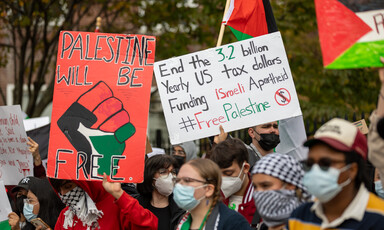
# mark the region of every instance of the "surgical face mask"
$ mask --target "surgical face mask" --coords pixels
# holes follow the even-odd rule
[[[241,189],[245,175],[245,173],[242,178],[241,180],[240,178],[241,174],[242,174],[245,163],[243,163],[241,170],[238,176],[236,177],[223,176],[222,179],[222,181],[221,190],[224,195],[225,199],[229,197]]]
[[[178,206],[179,207],[187,211],[191,211],[192,210],[199,204],[201,200],[205,198],[204,196],[201,198],[197,200],[195,199],[194,194],[195,190],[201,188],[205,187],[207,185],[204,185],[197,187],[182,185],[178,183],[179,184],[176,184],[174,189],[173,192],[173,198],[175,202]]]
[[[30,222],[30,220],[37,218],[37,214],[34,214],[33,211],[34,205],[30,204],[27,202],[25,202],[24,205],[23,210],[23,214],[28,222]]]
[[[262,148],[266,151],[269,151],[275,148],[280,142],[279,135],[278,135],[274,133],[270,133],[266,134],[258,134],[260,135],[260,139],[258,142],[261,147]],[[256,130],[255,132],[257,133]]]
[[[281,225],[287,222],[293,210],[297,208],[301,203],[296,196],[295,190],[280,189],[282,190],[255,191],[253,195],[255,205],[257,210],[264,222],[268,227],[272,227]]]
[[[384,192],[383,187],[381,181],[382,180],[377,180],[379,181],[375,181],[375,189],[376,193],[379,197],[384,199]]]
[[[350,168],[350,165],[347,165],[341,169],[331,167],[326,171],[322,170],[318,164],[314,164],[311,169],[311,170],[305,173],[303,179],[303,184],[311,194],[318,198],[321,203],[325,203],[329,201],[335,197],[342,189],[344,187],[350,183],[351,179],[349,178],[344,182],[342,184],[338,184],[338,179],[340,174]]]
[[[156,180],[155,183],[155,187],[158,192],[162,195],[164,196],[168,196],[172,193],[174,186],[174,184],[172,180],[174,176],[173,177],[172,173],[168,173],[170,174],[164,177],[160,176],[159,178],[153,178]]]

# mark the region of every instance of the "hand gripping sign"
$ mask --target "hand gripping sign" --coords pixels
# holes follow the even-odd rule
[[[135,128],[130,121],[129,113],[124,109],[121,101],[113,96],[113,92],[104,82],[100,81],[93,87],[78,98],[66,111],[60,118],[57,123],[60,129],[80,155],[85,166],[85,171],[90,174],[92,160],[96,160],[98,166],[97,173],[101,175],[105,172],[108,176],[111,173],[116,174],[116,170],[110,172],[111,158],[112,155],[122,155],[125,148],[125,141],[135,133]]]

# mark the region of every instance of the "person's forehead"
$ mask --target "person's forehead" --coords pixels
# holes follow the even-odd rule
[[[173,165],[170,165],[167,169],[165,166],[160,168],[159,170],[166,170],[170,171],[173,170]]]
[[[184,149],[180,146],[174,146],[173,148],[176,150],[182,150]]]
[[[16,191],[19,193],[26,193],[24,194],[28,193],[28,190],[23,188],[20,188]]]
[[[284,182],[277,178],[266,174],[259,173],[252,175],[252,182],[255,184],[265,183],[267,182],[273,184],[280,184]]]
[[[184,177],[188,177],[196,179],[200,179],[202,180],[205,178],[202,178],[197,170],[189,164],[185,164],[181,167],[177,176],[179,178]]]
[[[234,160],[232,163],[232,165],[226,168],[221,168],[222,173],[223,171],[234,170],[240,170],[240,167],[238,163],[236,163],[238,162]]]
[[[36,195],[30,190],[29,190],[27,194],[27,197],[30,198],[35,199],[33,198],[37,199]]]
[[[326,145],[326,144],[319,143],[314,145],[309,148],[308,157],[308,158],[315,159],[325,158],[325,157],[333,159],[344,159],[345,157],[343,153],[335,150]]]
[[[273,121],[275,122],[271,122],[262,124],[255,126],[258,127],[269,126],[278,125],[277,121]]]

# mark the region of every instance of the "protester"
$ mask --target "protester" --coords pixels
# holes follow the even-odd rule
[[[182,230],[185,229],[220,229],[241,229],[243,230],[250,229],[249,224],[240,214],[230,209],[220,201],[221,172],[217,165],[212,161],[208,159],[196,159],[189,161],[182,166],[175,180],[174,199],[178,206],[183,209],[188,211],[181,219],[176,229]]]
[[[371,123],[370,124],[368,136],[368,144],[369,150],[368,157],[370,161],[376,168],[379,171],[382,183],[384,186],[384,126],[384,68],[380,68],[378,72],[379,72],[379,76],[381,83],[381,87],[379,92],[378,99],[377,109],[371,114],[370,119]],[[380,59],[382,63],[384,63],[384,59],[382,56]]]
[[[72,180],[50,179],[52,185],[57,192],[63,202],[67,206],[60,214],[55,229],[71,229],[75,230],[82,229],[132,229],[157,229],[157,225],[158,221],[156,216],[148,210],[143,208],[136,200],[122,190],[121,184],[116,182],[112,183],[107,181],[107,177],[105,174],[103,181],[82,181]]]
[[[175,166],[177,165],[176,159],[168,155],[155,155],[147,160],[145,164],[144,175],[144,182],[136,186],[141,196],[138,198],[140,205],[149,210],[158,217],[158,229],[163,230],[171,230],[175,229],[179,219],[185,212],[177,206],[173,199],[173,195],[172,194],[174,186],[173,180],[176,176]]]
[[[279,134],[278,125],[277,121],[275,121],[248,128],[248,133],[252,140],[250,146],[244,143],[247,149],[249,157],[248,158],[248,162],[251,167],[260,159],[264,156],[270,153],[273,153],[274,149],[280,142]],[[227,134],[224,130],[222,126],[220,126],[220,134],[215,136],[212,143],[213,147],[217,144],[223,141],[232,137]]]
[[[258,213],[262,219],[262,223],[257,229],[268,229],[270,230],[285,229],[289,218],[293,210],[306,201],[310,197],[306,190],[301,182],[304,174],[301,164],[293,157],[288,155],[278,153],[270,154],[258,160],[252,170],[252,180],[255,191],[253,196]]]
[[[198,149],[194,141],[189,141],[187,142],[183,142],[183,143],[172,146],[172,158],[173,156],[176,160],[178,164],[178,169],[186,162],[187,162],[190,160],[197,158]]]
[[[19,218],[19,227],[21,228],[25,226],[26,224],[26,220],[23,214],[24,200],[27,199],[28,189],[29,191],[29,184],[33,181],[28,177],[26,177],[19,181],[18,186],[14,187],[11,191],[15,196],[14,202],[15,206],[13,211],[16,213]],[[15,228],[15,227],[16,226],[12,227]]]
[[[22,212],[27,222],[24,224],[20,224],[20,217],[14,211],[8,215],[9,219],[9,224],[13,230],[22,229],[22,230],[29,229],[35,229],[35,227],[29,222],[36,218],[41,218],[45,223],[49,225],[51,229],[54,229],[57,219],[61,211],[65,206],[60,200],[52,188],[47,179],[42,179],[34,177],[27,177],[23,178],[19,185],[14,188],[13,191],[18,193],[18,202],[22,198],[24,198],[24,203]],[[28,191],[26,196],[21,194],[25,194],[24,190]]]
[[[252,195],[253,191],[252,181],[249,172],[250,166],[248,162],[248,152],[244,144],[241,140],[235,138],[233,139],[227,139],[221,142],[214,147],[210,158],[213,161],[219,166],[222,174],[222,180],[221,191],[225,199],[224,204],[243,215],[251,225],[255,226],[259,223],[252,223],[252,222],[256,209]]]
[[[383,184],[382,186],[380,175],[377,169],[375,171],[374,184],[375,188],[375,192],[380,198],[384,199],[384,193]]]
[[[273,152],[274,148],[280,143],[278,125],[277,121],[273,121],[275,122],[271,122],[255,126],[248,129],[248,134],[252,139],[252,143],[246,146],[250,154],[249,162],[252,167],[259,159],[268,154]]]
[[[334,118],[322,126],[315,134],[313,138],[303,144],[309,148],[308,158],[305,164],[306,170],[303,179],[303,183],[309,192],[317,198],[315,202],[307,203],[301,206],[293,212],[289,222],[289,229],[381,229],[384,224],[384,201],[368,191],[365,186],[366,180],[365,175],[366,171],[365,166],[368,152],[366,138],[354,125],[347,121],[338,118]]]

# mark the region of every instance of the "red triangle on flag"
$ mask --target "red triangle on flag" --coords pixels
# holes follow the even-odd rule
[[[372,29],[353,12],[337,0],[315,0],[317,19],[320,41],[323,57],[323,63],[325,67],[330,64],[347,49],[350,47],[363,36],[372,30]]]
[[[260,35],[268,34],[268,27],[265,14],[263,2],[262,0],[255,0],[251,1],[245,0],[232,0],[234,5],[233,11],[226,24],[236,30],[246,34],[252,37],[262,36]]]

